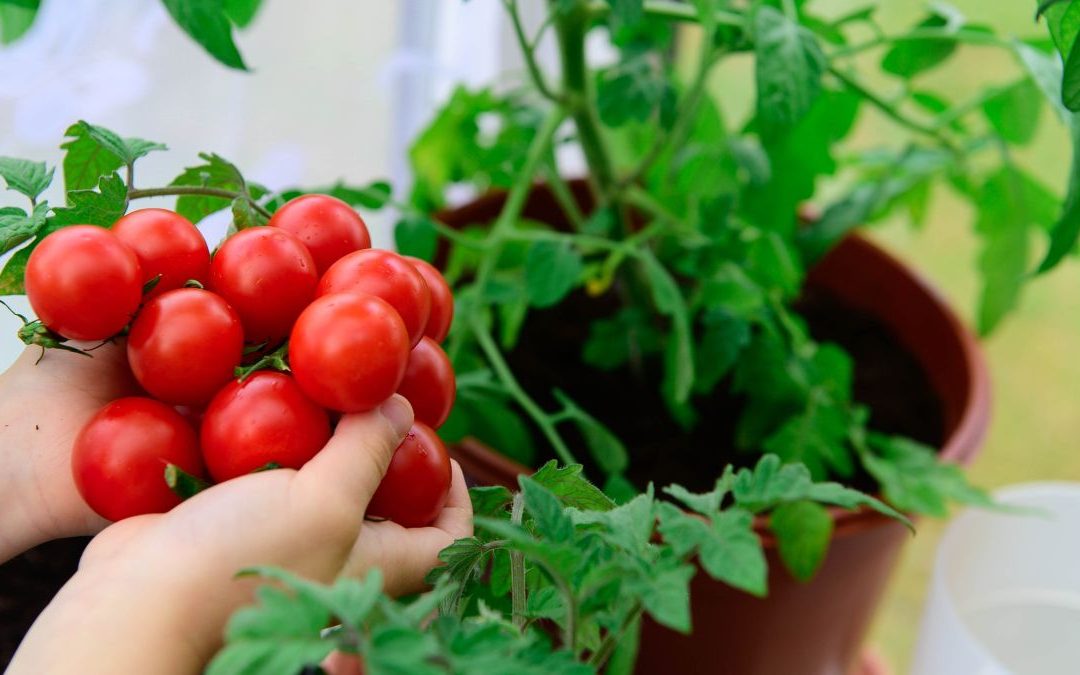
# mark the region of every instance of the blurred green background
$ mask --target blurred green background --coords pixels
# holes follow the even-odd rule
[[[1072,348],[1080,337],[1080,261],[1070,260],[1027,287],[1019,309],[983,342],[993,381],[994,415],[986,446],[970,470],[974,483],[989,488],[1036,480],[1080,480],[1080,452],[1075,452],[1075,439],[1080,433],[1080,417],[1072,412],[1080,400],[1076,385],[1080,378],[1080,360]],[[915,231],[902,215],[874,227],[869,234],[907,262],[936,286],[971,326],[978,289],[976,266],[978,247],[973,235],[974,215],[970,206],[939,183],[934,189],[927,225]],[[905,553],[875,622],[870,641],[899,674],[907,673],[915,643],[936,546],[946,522],[923,520]],[[1005,85],[1016,81],[1022,74],[1012,56],[1000,49],[964,47],[944,65],[919,77],[919,89],[947,93],[950,100],[963,101],[988,84]],[[1058,194],[1063,196],[1070,159],[1068,133],[1047,106],[1043,106],[1037,136],[1028,146],[1015,150],[1014,159]],[[951,4],[961,10],[971,23],[986,24],[1005,36],[1045,38],[1045,25],[1034,23],[1035,0],[1012,2],[954,0]],[[731,121],[741,119],[752,109],[754,94],[751,59],[736,56],[720,67],[711,88]],[[898,149],[908,138],[905,131],[865,105],[853,136],[840,153],[884,145]],[[888,34],[899,34],[925,16],[927,3],[910,0],[881,2],[876,17]],[[880,49],[860,57],[859,65],[868,83],[887,98],[901,94],[900,81],[879,73]],[[806,7],[821,17],[837,16],[865,5],[865,0],[812,0]],[[835,194],[834,187],[826,183],[819,194]],[[1033,266],[1044,252],[1039,248],[1033,257]]]

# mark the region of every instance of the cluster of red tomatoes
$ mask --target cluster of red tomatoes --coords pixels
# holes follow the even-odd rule
[[[440,347],[452,320],[453,297],[443,276],[427,262],[372,248],[364,221],[347,203],[325,195],[304,195],[282,205],[265,227],[248,228],[228,238],[211,258],[205,239],[190,221],[163,208],[139,210],[124,216],[109,230],[93,226],[68,226],[47,236],[29,257],[24,285],[31,305],[44,326],[70,340],[106,340],[128,330],[127,356],[132,374],[147,396],[120,399],[105,406],[81,430],[71,456],[75,482],[90,507],[109,520],[172,509],[181,499],[164,475],[221,482],[267,468],[300,468],[326,444],[337,414],[371,411],[397,391],[411,401],[417,422],[396,451],[387,474],[368,509],[368,516],[388,518],[408,527],[428,525],[444,506],[452,476],[446,449],[433,431],[445,421],[455,398],[455,378],[449,359]],[[288,370],[242,370],[258,360],[282,363],[287,354]]]

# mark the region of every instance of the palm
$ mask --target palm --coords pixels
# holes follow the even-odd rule
[[[8,451],[1,458],[26,494],[26,510],[44,539],[95,533],[107,523],[91,511],[76,490],[70,467],[71,450],[78,432],[88,419],[107,402],[139,392],[127,366],[124,344],[105,344],[93,352],[93,358],[53,349],[42,357],[39,348],[27,348],[12,367],[4,374],[5,399],[3,413],[7,427],[5,435]]]

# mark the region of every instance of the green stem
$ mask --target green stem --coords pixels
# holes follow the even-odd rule
[[[135,189],[128,191],[128,200],[162,196],[173,196],[196,195],[218,197],[228,199],[242,198],[249,202],[254,210],[268,219],[273,215],[260,205],[248,194],[224,189],[198,186],[168,186],[163,188]]]
[[[496,374],[509,394],[529,415],[537,425],[556,453],[563,464],[574,464],[578,463],[546,413],[539,406],[523,389],[512,372],[490,334],[479,318],[473,315],[471,326],[478,343]]]
[[[513,28],[531,78],[535,86],[541,95],[551,101],[557,103],[561,101],[561,97],[550,88],[535,58],[535,44],[530,42],[526,36],[517,5],[517,0],[504,0],[504,5],[510,17]]]
[[[554,568],[541,558],[536,558],[536,562],[546,573],[562,596],[566,607],[566,620],[563,629],[563,646],[577,657],[576,623],[577,617],[577,601],[572,590],[563,577]]]
[[[526,609],[527,605],[524,557],[524,552],[517,550],[510,550],[510,560],[511,589],[512,601],[512,622],[519,630],[523,630],[526,622]],[[524,501],[522,492],[518,492],[514,496],[512,504],[511,521],[514,525],[521,525],[524,512]]]
[[[963,30],[955,30],[928,27],[916,29],[902,35],[880,36],[862,43],[838,49],[830,53],[830,58],[849,57],[879,47],[909,40],[930,40],[935,39],[955,41],[973,45],[988,46],[994,46],[1011,49],[1013,45],[996,35],[979,31]]]
[[[615,181],[611,160],[603,139],[591,89],[591,84],[585,56],[585,39],[589,26],[589,4],[579,0],[569,8],[553,7],[551,11],[558,12],[554,23],[558,39],[563,77],[564,97],[578,132],[578,138],[585,156],[594,190],[600,202],[605,202],[610,198]]]
[[[941,129],[910,118],[899,112],[895,107],[867,88],[853,77],[830,65],[828,71],[844,85],[858,94],[888,117],[902,126],[912,131],[931,138],[952,152],[957,154],[958,150],[948,137],[943,134]]]
[[[607,634],[601,644],[589,659],[588,664],[599,670],[608,660],[621,639],[634,623],[640,619],[644,611],[644,607],[639,602],[631,610],[620,625],[618,629]]]
[[[630,187],[624,196],[628,203],[657,219],[669,225],[678,226],[681,224],[682,220],[675,214],[657,200],[648,192],[638,187]]]
[[[584,229],[586,220],[572,192],[566,182],[559,173],[553,156],[545,166],[549,188],[575,230],[580,232]]]

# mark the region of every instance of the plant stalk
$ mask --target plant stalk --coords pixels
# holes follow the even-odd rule
[[[527,603],[524,558],[524,552],[517,550],[509,551],[510,559],[511,588],[512,610],[512,622],[520,630],[524,629],[526,622],[526,611]],[[517,492],[513,498],[511,514],[511,522],[515,525],[521,525],[523,519],[524,509],[523,493]]]
[[[228,199],[242,198],[248,201],[254,210],[267,219],[271,218],[272,214],[262,206],[257,203],[251,196],[245,193],[216,188],[197,186],[168,186],[160,188],[138,189],[129,190],[128,195],[129,200],[161,196],[173,196],[196,195],[218,197]]]

